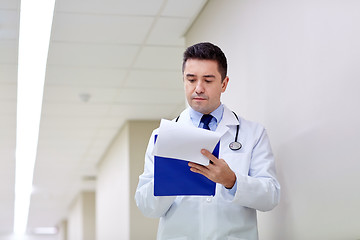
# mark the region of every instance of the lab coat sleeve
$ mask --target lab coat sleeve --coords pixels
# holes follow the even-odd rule
[[[144,172],[139,177],[139,182],[136,191],[135,196],[135,200],[138,207],[145,216],[154,218],[158,218],[162,216],[166,213],[173,203],[176,197],[172,196],[154,196],[154,158],[152,154],[154,143],[154,138],[156,130],[152,134],[146,152],[145,157],[145,161]]]
[[[280,185],[276,178],[275,164],[269,140],[265,129],[262,128],[260,136],[254,146],[252,152],[248,176],[241,175],[235,171],[236,177],[236,192],[233,201],[243,206],[263,211],[268,211],[273,209],[279,203],[280,197]]]

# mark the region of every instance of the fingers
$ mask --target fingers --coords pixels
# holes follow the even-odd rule
[[[204,166],[196,163],[190,162],[189,161],[188,166],[190,166],[190,171],[203,175],[208,178],[209,178],[208,172],[209,174],[209,169],[205,166]]]
[[[188,166],[192,168],[190,170],[194,171],[195,173],[195,171],[199,173],[199,172],[203,172],[209,169],[207,167],[196,163],[190,162],[189,161]]]
[[[201,152],[204,156],[208,158],[212,163],[216,163],[218,160],[219,159],[215,157],[212,153],[205,149],[202,149]]]
[[[201,152],[204,156],[208,158],[212,164],[207,165],[209,166],[204,166],[193,162],[189,162],[188,165],[189,166],[191,171],[197,173],[204,175],[204,176],[213,181],[221,184],[228,188],[230,188],[234,185],[236,180],[236,176],[235,174],[229,167],[225,160],[216,158],[213,154],[208,151],[202,148]]]
[[[204,173],[210,170],[213,167],[209,164],[208,166],[205,166],[191,162],[190,161],[188,165],[194,169],[190,169],[191,171],[203,174]],[[211,153],[207,150],[202,148],[201,153],[210,160],[210,163],[218,162],[218,159]]]

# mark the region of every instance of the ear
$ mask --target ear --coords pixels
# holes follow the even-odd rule
[[[225,92],[225,91],[227,87],[227,85],[229,81],[229,77],[227,76],[226,76],[222,83],[222,92],[221,90],[222,93]]]

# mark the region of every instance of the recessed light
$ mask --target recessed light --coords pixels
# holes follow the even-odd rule
[[[83,93],[79,94],[80,99],[84,102],[85,102],[85,103],[89,101],[91,97],[91,94],[87,93]]]

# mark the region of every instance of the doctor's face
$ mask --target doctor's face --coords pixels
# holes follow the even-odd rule
[[[189,104],[194,110],[200,112],[204,114],[208,114],[215,110],[220,104],[220,99],[221,95],[226,89],[229,78],[227,77],[222,81],[220,72],[218,70],[218,64],[215,60],[210,60],[188,59],[184,66],[183,78],[186,97]]]

